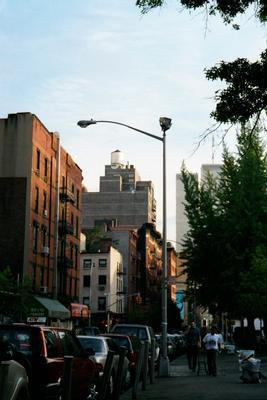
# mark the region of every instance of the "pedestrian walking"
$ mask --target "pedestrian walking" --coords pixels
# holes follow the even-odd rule
[[[207,356],[208,374],[211,376],[217,376],[217,365],[216,361],[217,357],[217,352],[221,349],[222,339],[221,335],[217,334],[217,330],[215,326],[214,325],[211,329],[210,333],[207,333],[203,339],[203,342],[205,345]]]
[[[194,371],[195,373],[196,369],[198,356],[199,349],[201,344],[200,336],[200,332],[199,329],[195,326],[195,321],[191,322],[190,326],[186,334],[186,349],[188,364],[189,369]]]

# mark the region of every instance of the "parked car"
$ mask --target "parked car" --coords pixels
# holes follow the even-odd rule
[[[92,349],[95,353],[89,357],[103,366],[103,370],[107,359],[108,351],[114,351],[115,353],[113,358],[112,369],[108,390],[109,395],[112,396],[114,389],[114,385],[118,370],[119,356],[119,348],[116,344],[111,338],[102,336],[91,336],[79,335],[77,336],[84,350]],[[128,367],[130,362],[125,357],[124,362],[122,375],[123,377],[122,382],[122,386],[124,389],[128,387],[130,382],[130,372]],[[100,377],[104,374],[102,373],[104,372],[100,373]]]
[[[171,337],[173,336],[168,334],[167,337],[167,355],[170,360],[173,360],[176,356],[176,344],[173,337]],[[161,334],[157,334],[156,336],[156,340],[160,349],[161,354],[162,352],[162,338]]]
[[[101,336],[112,338],[115,343],[120,347],[126,347],[127,351],[126,356],[128,358],[129,362],[129,366],[128,366],[130,373],[131,383],[135,382],[134,381],[136,370],[138,354],[139,350],[140,350],[141,344],[140,340],[136,337],[127,335],[112,333],[107,333],[109,334],[104,334]]]
[[[112,329],[111,333],[126,334],[124,335],[134,336],[138,338],[139,340],[146,341],[146,339],[149,343],[149,346],[151,346],[152,339],[155,339],[155,335],[152,327],[148,326],[149,325],[131,324],[116,324]],[[155,353],[154,355],[155,363],[158,363],[159,357],[159,347],[156,341],[155,342]]]
[[[99,378],[99,366],[92,360],[88,359],[88,354],[84,351],[77,338],[70,330],[59,328],[40,326],[35,326],[20,324],[12,324],[8,325],[0,325],[0,340],[13,344],[15,350],[14,359],[25,368],[29,382],[29,390],[32,399],[48,400],[58,400],[60,397],[62,377],[63,378],[64,356],[69,355],[73,356],[72,367],[72,400],[82,400],[90,394],[91,385],[95,385]]]
[[[0,393],[1,399],[8,400],[28,400],[31,398],[29,396],[28,379],[26,371],[24,367],[13,359],[14,355],[14,351],[11,345],[6,342],[1,341],[0,344]]]

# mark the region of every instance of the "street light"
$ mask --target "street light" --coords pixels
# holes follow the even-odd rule
[[[100,123],[107,123],[119,125],[123,126],[153,138],[162,142],[163,144],[163,230],[162,253],[162,263],[163,267],[162,282],[162,354],[160,360],[159,372],[160,376],[169,376],[169,360],[167,354],[167,292],[168,280],[167,257],[166,219],[166,132],[171,126],[171,118],[161,117],[160,116],[159,121],[162,131],[162,137],[155,135],[120,122],[105,120],[82,120],[78,121],[77,125],[83,128]]]

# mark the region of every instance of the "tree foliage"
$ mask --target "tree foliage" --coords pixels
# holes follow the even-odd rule
[[[206,70],[206,77],[210,80],[215,80],[219,79],[225,82],[227,87],[215,93],[216,106],[215,110],[211,112],[211,116],[219,123],[243,123],[256,116],[259,117],[262,112],[267,110],[267,78],[267,49],[261,55],[260,60],[253,62],[241,57],[233,62],[226,62],[222,61],[219,65]],[[267,19],[267,4],[266,0],[179,0],[179,3],[187,9],[204,9],[208,15],[214,15],[219,14],[223,19],[225,23],[231,23],[236,16],[243,13],[252,5],[254,5],[255,11],[255,15],[264,23]],[[137,0],[136,5],[141,8],[143,14],[154,8],[163,6],[166,0]],[[239,25],[233,24],[234,28],[239,29]]]
[[[189,230],[184,241],[184,248],[182,253],[189,282],[197,287],[197,301],[201,305],[222,311],[226,311],[237,317],[256,317],[266,315],[267,297],[267,174],[266,154],[257,129],[251,133],[249,126],[242,129],[238,137],[238,154],[234,157],[225,147],[223,158],[223,165],[219,179],[215,181],[211,176],[199,186],[195,177],[184,169],[182,173],[186,196],[185,209],[189,224]]]
[[[256,14],[261,21],[265,21],[267,14],[267,7],[266,0],[176,0],[183,6],[188,9],[191,9],[195,10],[200,8],[206,11],[210,15],[219,14],[223,19],[227,23],[231,22],[237,15],[245,12],[249,6],[254,5]],[[141,9],[142,13],[146,13],[154,8],[161,7],[168,1],[165,0],[136,0],[136,5]]]
[[[22,284],[19,284],[13,274],[9,266],[8,266],[0,271],[0,318],[7,318],[13,321],[20,321],[24,320],[26,311],[25,304],[25,299],[29,296],[32,291],[32,281],[26,276]]]
[[[216,121],[224,123],[234,123],[238,122],[243,123],[247,121],[252,117],[259,116],[262,111],[267,110],[267,50],[261,54],[260,60],[255,62],[250,62],[246,59],[240,58],[232,62],[222,62],[218,65],[206,70],[206,77],[210,80],[215,80],[219,79],[223,81],[227,84],[227,89],[216,91],[215,98],[217,103],[215,111],[210,114]]]

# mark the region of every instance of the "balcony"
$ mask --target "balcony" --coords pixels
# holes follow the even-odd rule
[[[60,201],[64,203],[69,202],[73,204],[75,203],[75,197],[74,193],[70,191],[70,190],[65,187],[61,187],[60,189],[59,198],[60,196]]]
[[[122,270],[119,270],[118,268],[117,273],[117,275],[120,276],[127,274]]]
[[[60,256],[57,258],[58,266],[58,267],[66,269],[64,268],[73,268],[73,260],[72,260],[65,256]]]
[[[58,225],[59,235],[62,236],[68,234],[73,235],[74,233],[74,226],[68,222],[64,220],[60,220]]]

